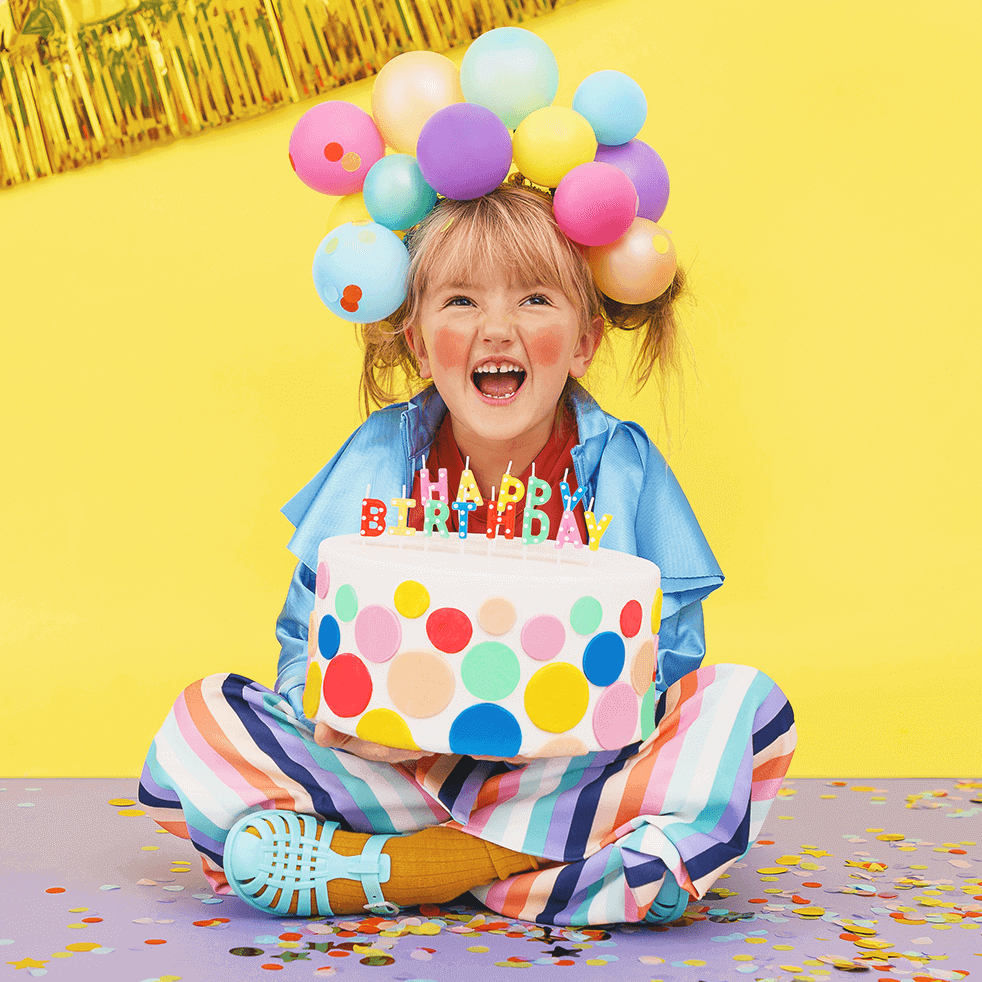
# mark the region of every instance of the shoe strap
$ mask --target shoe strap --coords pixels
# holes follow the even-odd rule
[[[385,899],[381,890],[380,883],[389,881],[391,874],[391,858],[381,852],[383,845],[394,835],[373,835],[366,842],[359,856],[349,857],[349,861],[354,861],[347,867],[351,877],[360,879],[368,901],[365,909],[380,908],[386,913],[392,913],[389,909],[391,905]]]

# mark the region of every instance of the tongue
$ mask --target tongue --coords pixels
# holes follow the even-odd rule
[[[517,373],[509,372],[500,372],[498,373],[478,373],[476,385],[483,394],[490,397],[502,397],[514,394],[520,386],[521,378]]]

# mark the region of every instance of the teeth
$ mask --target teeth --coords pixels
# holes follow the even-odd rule
[[[499,373],[514,372],[519,373],[525,371],[520,366],[509,363],[505,363],[500,365],[490,364],[482,365],[475,369],[475,373]]]

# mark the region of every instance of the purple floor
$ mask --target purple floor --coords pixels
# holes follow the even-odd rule
[[[279,920],[257,912],[235,898],[212,898],[189,844],[160,832],[135,804],[136,780],[125,779],[0,780],[2,874],[0,885],[0,978],[37,977],[72,980],[217,982],[226,979],[264,979],[277,970],[296,980],[328,977],[431,982],[498,976],[502,968],[522,968],[526,980],[572,971],[617,981],[818,980],[837,977],[839,970],[861,971],[871,980],[959,979],[982,973],[982,782],[950,780],[786,781],[757,846],[672,927],[616,926],[609,929],[562,929],[516,922],[464,904],[405,910],[391,922],[357,918]]]

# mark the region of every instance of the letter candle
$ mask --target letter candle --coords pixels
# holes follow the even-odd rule
[[[465,466],[460,478],[456,500],[450,505],[458,513],[458,537],[462,540],[467,538],[469,513],[475,510],[483,501],[479,492],[473,475],[469,467],[469,455],[465,460]],[[461,554],[464,546],[461,542]]]
[[[595,499],[591,499],[589,510],[585,511],[584,515],[587,527],[589,538],[588,548],[592,552],[597,552],[601,540],[612,519],[612,515],[608,514],[602,515],[599,524],[597,523],[593,509]]]
[[[371,484],[369,483],[366,488],[365,496],[362,502],[360,529],[360,535],[368,537],[375,537],[383,534],[386,526],[386,507],[384,501],[370,497]]]
[[[495,498],[495,488],[492,487],[491,495],[488,502],[488,513],[486,533],[487,543],[487,557],[490,561],[492,549],[492,543],[497,527],[497,512]],[[494,513],[492,522],[492,509]]]
[[[548,482],[535,477],[535,466],[533,461],[531,474],[526,491],[526,504],[524,513],[522,537],[524,559],[524,548],[529,544],[537,544],[547,539],[550,528],[550,520],[548,514],[539,508],[551,499],[552,491]],[[532,521],[537,518],[539,522],[539,533],[532,535]]]
[[[514,527],[516,506],[525,494],[525,485],[519,480],[511,475],[510,471],[513,462],[509,461],[508,467],[502,478],[497,500],[496,535],[503,533],[504,537],[509,540],[514,538],[515,531]]]
[[[560,552],[565,544],[570,543],[577,549],[582,548],[582,539],[572,510],[583,497],[585,489],[579,487],[576,493],[571,495],[569,486],[566,479],[568,475],[568,469],[566,469],[560,488],[564,505],[564,509],[559,527],[557,532],[555,549]]]
[[[407,525],[408,512],[410,508],[415,507],[416,501],[410,498],[406,498],[406,486],[402,485],[402,497],[390,499],[392,504],[398,509],[398,522],[397,526],[388,528],[389,534],[393,534],[401,536],[412,536],[416,534],[416,530]]]

